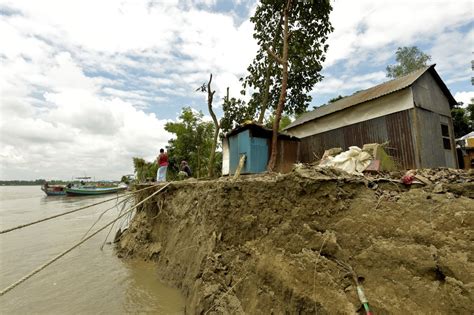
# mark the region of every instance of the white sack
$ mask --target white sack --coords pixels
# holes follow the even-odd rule
[[[368,152],[362,151],[359,147],[355,146],[351,146],[348,150],[341,153],[333,157],[328,157],[328,159],[324,161],[324,164],[320,164],[320,166],[327,167],[331,167],[346,171],[348,173],[358,175],[362,175],[362,173],[369,165],[371,163],[372,157]]]

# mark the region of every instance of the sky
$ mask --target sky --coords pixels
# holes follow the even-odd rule
[[[185,105],[207,113],[206,95],[195,91],[213,72],[216,92],[214,105],[218,115],[222,114],[220,107],[226,88],[230,87],[230,96],[239,96],[239,78],[246,75],[246,69],[255,55],[257,44],[252,38],[253,26],[249,20],[258,2],[249,0],[122,0],[16,1],[0,0],[0,179],[67,179],[87,175],[99,179],[118,180],[122,175],[133,173],[132,157],[139,156],[151,161],[172,136],[164,130],[165,123],[176,120]],[[311,93],[313,100],[311,106],[320,106],[336,95],[347,95],[386,81],[385,67],[395,63],[394,55],[398,46],[417,46],[432,57],[431,61],[457,101],[467,103],[474,94],[471,83],[474,42],[474,3],[469,0],[332,0],[333,8],[330,18],[335,30],[329,37],[329,48],[323,70],[324,80],[316,85]]]

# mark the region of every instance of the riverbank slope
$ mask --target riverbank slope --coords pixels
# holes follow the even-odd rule
[[[354,313],[361,309],[352,277],[339,263],[348,264],[356,271],[374,313],[446,313],[467,314],[474,309],[474,255],[472,248],[474,237],[474,184],[472,179],[435,185],[410,187],[384,180],[371,180],[313,168],[298,168],[289,174],[242,177],[234,183],[230,178],[211,181],[185,181],[173,183],[166,191],[140,208],[127,231],[123,234],[118,244],[119,257],[140,257],[155,261],[160,277],[181,289],[186,298],[187,312],[194,314],[213,313],[225,314],[290,313],[319,314]],[[143,199],[152,192],[140,194],[137,199]]]

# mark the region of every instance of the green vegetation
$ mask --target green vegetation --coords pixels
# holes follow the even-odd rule
[[[317,82],[321,81],[323,77],[320,73],[328,47],[326,43],[329,33],[334,31],[328,18],[332,8],[329,0],[296,1],[292,0],[262,0],[257,7],[254,16],[250,19],[254,24],[254,37],[260,47],[255,58],[248,69],[250,74],[244,82],[244,87],[248,86],[258,91],[252,95],[249,105],[260,109],[259,121],[263,122],[263,114],[269,106],[275,109],[271,153],[268,169],[272,171],[276,163],[277,149],[276,135],[279,129],[280,120],[283,113],[290,115],[297,114],[305,111],[311,100],[309,93]]]
[[[337,95],[339,96],[333,98],[328,101],[328,105],[330,103],[332,103],[344,98],[345,97],[341,95]]]
[[[37,179],[35,180],[0,180],[0,185],[3,186],[19,186],[38,185],[42,185],[47,181],[44,179]],[[55,181],[48,181],[49,184],[66,184],[67,182],[57,180]]]
[[[169,169],[169,174],[173,174],[178,172],[179,165],[182,160],[187,161],[193,173],[194,177],[199,178],[208,174],[208,164],[213,141],[214,129],[214,123],[203,121],[203,113],[192,110],[189,106],[183,109],[178,122],[170,122],[165,125],[165,130],[176,135],[174,139],[169,140],[168,145],[168,153],[171,166]],[[216,156],[216,161],[220,158]]]
[[[292,121],[290,117],[286,115],[282,115],[279,128],[279,131],[283,131],[285,127],[286,127],[291,124]],[[265,127],[272,129],[271,128],[273,127],[274,119],[274,117],[276,116],[272,115],[266,120]]]
[[[451,109],[451,113],[453,121],[454,130],[455,138],[461,137],[474,130],[474,99],[471,99],[470,104],[465,108],[461,107],[463,104],[459,104]]]
[[[387,77],[393,78],[397,78],[405,75],[411,72],[424,67],[427,66],[427,63],[432,57],[424,53],[415,46],[410,47],[399,47],[396,52],[396,57],[397,65],[390,65],[386,67]]]
[[[134,167],[136,175],[136,179],[140,182],[144,182],[148,179],[152,180],[156,180],[156,175],[158,168],[156,161],[148,162],[143,159],[144,158],[134,157],[133,160]]]
[[[255,113],[255,108],[247,104],[240,99],[233,97],[229,97],[229,88],[227,95],[224,99],[223,106],[222,104],[224,115],[221,119],[221,130],[225,133],[227,133],[233,129],[238,125],[243,123],[246,121],[253,121]]]

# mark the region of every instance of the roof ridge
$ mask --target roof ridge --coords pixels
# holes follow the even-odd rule
[[[432,64],[412,71],[400,77],[389,80],[363,90],[355,92],[354,94],[346,96],[334,102],[321,105],[317,107],[313,110],[305,113],[298,118],[284,129],[285,130],[299,125],[311,120],[318,118],[317,113],[325,110],[329,111],[326,115],[343,109],[352,106],[376,99],[381,97],[401,90],[410,86],[420,77],[426,72],[432,68],[434,68],[436,64]],[[372,92],[373,94],[366,97],[363,97],[364,94],[369,94]],[[373,92],[382,89],[383,90],[374,93]],[[345,106],[341,104],[350,103]],[[384,86],[387,91],[383,91]],[[343,108],[336,109],[338,106]],[[331,106],[331,109],[327,108]],[[334,108],[334,111],[330,111]]]

